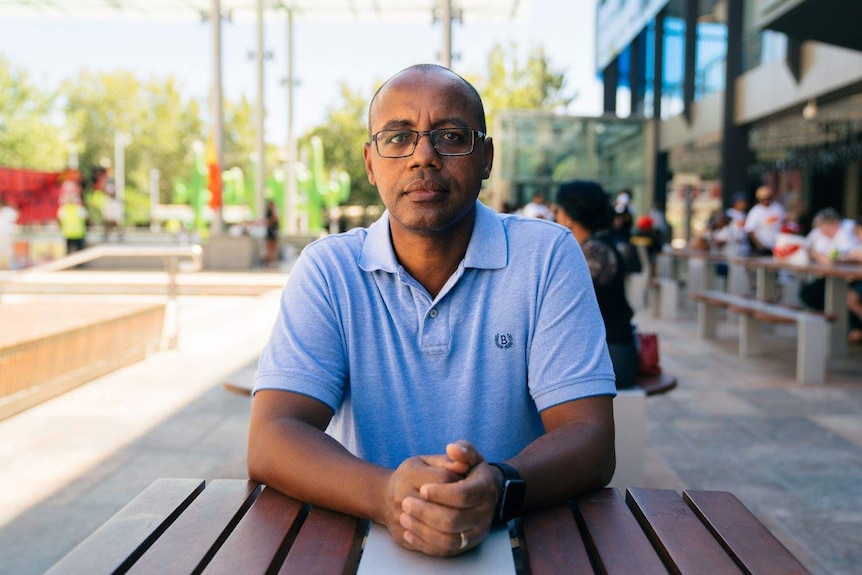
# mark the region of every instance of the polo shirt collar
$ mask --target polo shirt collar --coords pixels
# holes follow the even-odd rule
[[[465,268],[498,269],[506,267],[508,258],[508,245],[506,233],[501,219],[494,210],[477,201],[476,206],[476,219],[473,231],[464,259]],[[399,265],[391,244],[390,233],[389,213],[387,209],[380,218],[370,226],[361,251],[358,264],[361,269],[368,272],[379,270],[390,273],[398,273]]]

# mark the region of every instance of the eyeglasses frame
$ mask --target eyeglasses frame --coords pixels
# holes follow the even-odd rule
[[[443,157],[453,157],[466,156],[472,154],[475,150],[475,145],[476,139],[483,139],[487,136],[486,132],[474,128],[454,127],[452,128],[440,128],[432,130],[421,131],[406,129],[401,130],[397,129],[389,129],[381,130],[370,136],[370,142],[373,141],[378,154],[381,158],[396,159],[410,157],[415,153],[420,137],[427,135],[431,140],[432,146],[437,154]],[[452,130],[457,129],[469,130],[472,137],[470,151],[463,153],[444,153],[439,151],[431,138],[431,134],[437,132]],[[389,156],[382,154],[379,148],[379,143],[378,136],[383,132],[399,132],[411,132],[416,136],[410,153],[405,155]]]

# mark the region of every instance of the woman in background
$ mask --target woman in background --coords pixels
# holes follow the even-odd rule
[[[605,324],[607,344],[615,372],[617,389],[635,387],[638,368],[638,357],[631,320],[634,314],[625,296],[625,267],[623,258],[614,246],[609,234],[613,213],[608,196],[599,183],[588,181],[571,181],[561,185],[557,191],[556,200],[557,211],[556,222],[568,228],[580,245],[588,263],[601,313]]]

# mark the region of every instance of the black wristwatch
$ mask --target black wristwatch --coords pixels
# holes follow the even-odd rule
[[[493,524],[497,525],[504,524],[521,514],[526,491],[526,484],[517,471],[511,466],[505,463],[492,463],[488,464],[497,468],[503,473],[504,478],[500,497],[495,511]]]

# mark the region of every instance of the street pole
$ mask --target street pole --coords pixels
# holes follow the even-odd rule
[[[259,221],[264,221],[264,209],[265,163],[264,105],[264,0],[257,0],[257,51],[256,55],[257,71],[257,101],[256,105],[257,141],[257,154],[255,188],[255,206],[256,216]]]
[[[452,9],[451,0],[441,0],[441,20],[443,35],[442,39],[441,62],[444,67],[451,69],[452,51]]]
[[[285,200],[287,228],[288,232],[294,234],[298,232],[297,195],[296,168],[297,160],[297,149],[294,130],[294,108],[295,88],[294,65],[293,16],[293,9],[289,7],[287,11],[287,92],[288,96],[287,109],[287,140],[286,144],[287,160],[286,188],[287,196]]]
[[[125,161],[124,157],[125,151],[125,147],[129,142],[126,135],[119,131],[115,131],[114,144],[114,171],[115,197],[121,207],[123,215],[125,215]],[[121,226],[123,219],[121,216]]]
[[[220,190],[221,184],[222,172],[224,168],[223,110],[222,64],[221,49],[221,19],[220,0],[212,0],[211,4],[210,19],[212,30],[212,75],[211,114],[213,145],[218,168],[212,176],[217,179],[216,185]],[[220,200],[212,216],[212,235],[221,235],[223,228],[223,220],[222,203]]]

